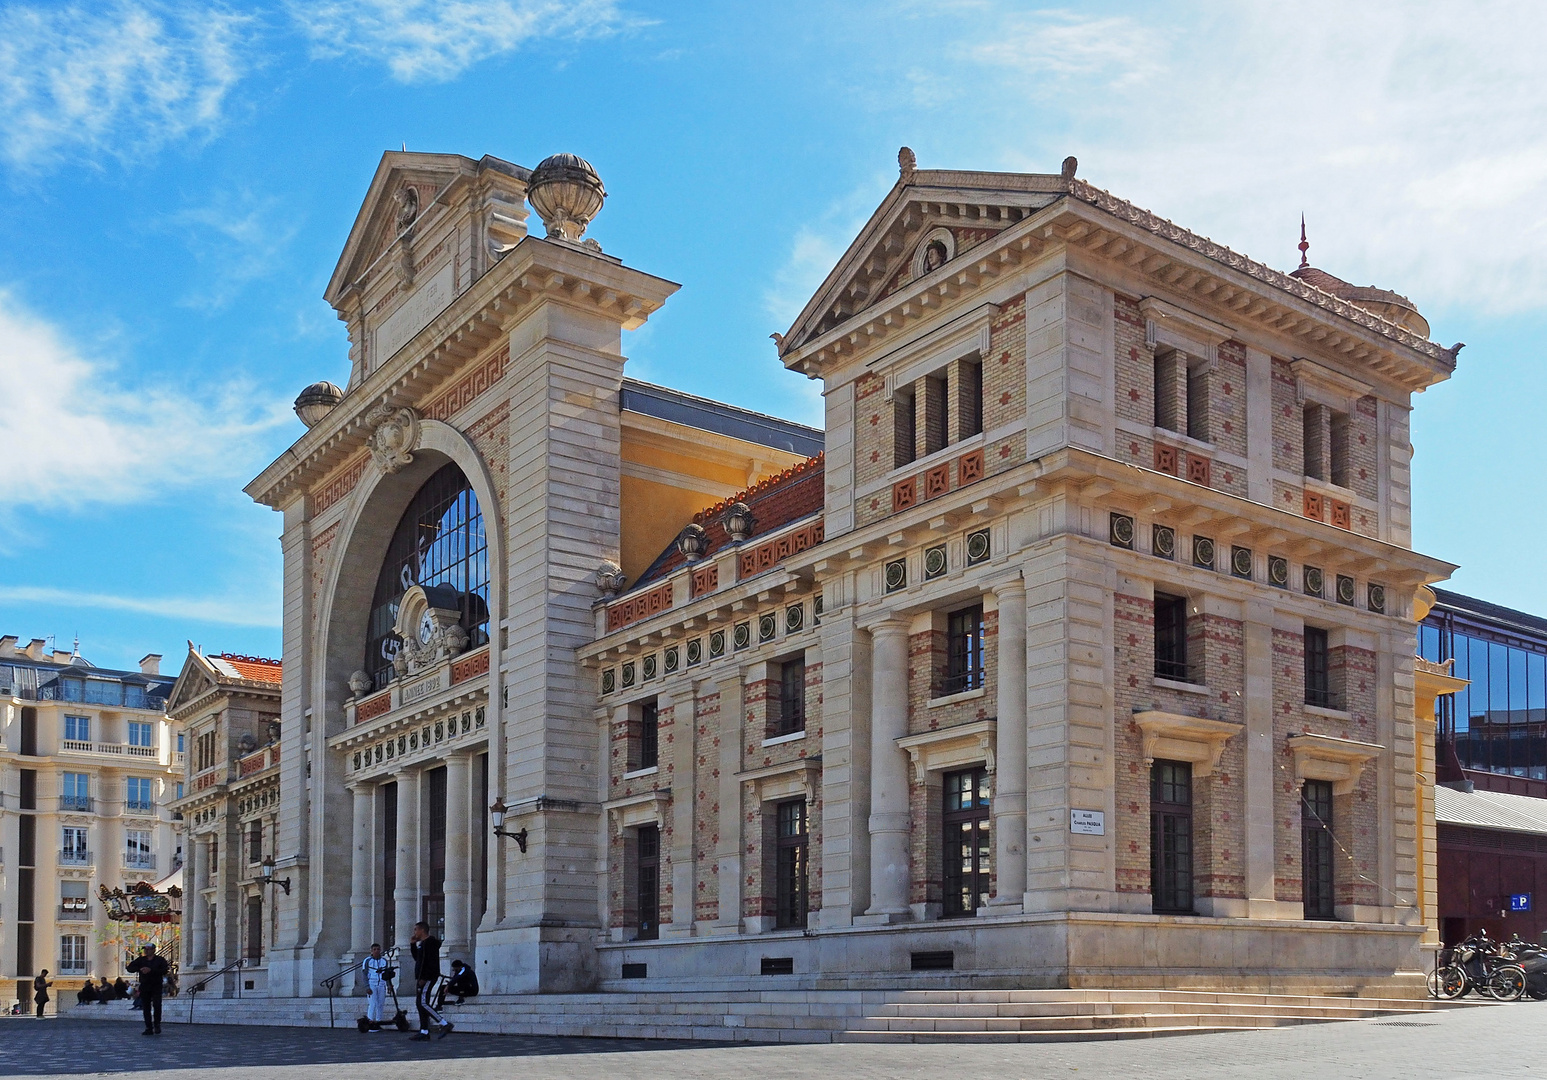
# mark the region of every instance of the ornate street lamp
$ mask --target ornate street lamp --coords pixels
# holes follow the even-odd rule
[[[285,895],[291,895],[291,878],[275,879],[275,864],[272,854],[265,857],[261,864],[262,881],[264,885],[277,885],[281,887]]]
[[[507,808],[503,802],[498,796],[490,808],[490,813],[494,835],[515,840],[522,854],[527,851],[527,832],[524,828],[514,833],[504,831],[503,826]]]

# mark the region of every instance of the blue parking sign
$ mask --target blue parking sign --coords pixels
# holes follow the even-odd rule
[[[1510,898],[1510,910],[1517,912],[1528,912],[1532,910],[1532,896],[1529,892],[1528,893],[1512,894]]]

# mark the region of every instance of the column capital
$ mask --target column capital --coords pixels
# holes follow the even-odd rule
[[[1017,567],[1007,573],[989,578],[984,584],[985,591],[993,593],[1002,602],[1006,597],[1024,596],[1026,592],[1026,585],[1020,568]]]
[[[889,634],[897,634],[908,635],[912,620],[910,616],[896,612],[888,612],[869,620],[859,620],[860,628],[870,633],[874,637]]]

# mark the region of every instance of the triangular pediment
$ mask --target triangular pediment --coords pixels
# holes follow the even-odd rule
[[[905,170],[779,343],[781,356],[805,345],[891,295],[896,290],[933,275],[946,276],[977,248],[1068,193],[1068,182],[1063,176],[931,170]]]
[[[182,669],[168,698],[166,710],[169,715],[174,714],[181,708],[203,697],[218,687],[215,673],[205,658],[191,646]]]
[[[444,199],[447,189],[459,181],[471,181],[491,170],[510,180],[523,191],[529,170],[489,155],[477,160],[460,155],[389,151],[383,154],[324,295],[335,308],[349,287],[358,283],[396,239],[428,213],[433,205]]]

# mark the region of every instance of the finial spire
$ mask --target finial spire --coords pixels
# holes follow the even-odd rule
[[[1298,247],[1301,253],[1299,268],[1303,269],[1309,266],[1307,255],[1309,244],[1306,235],[1305,215],[1302,212],[1301,231],[1301,235]]]

